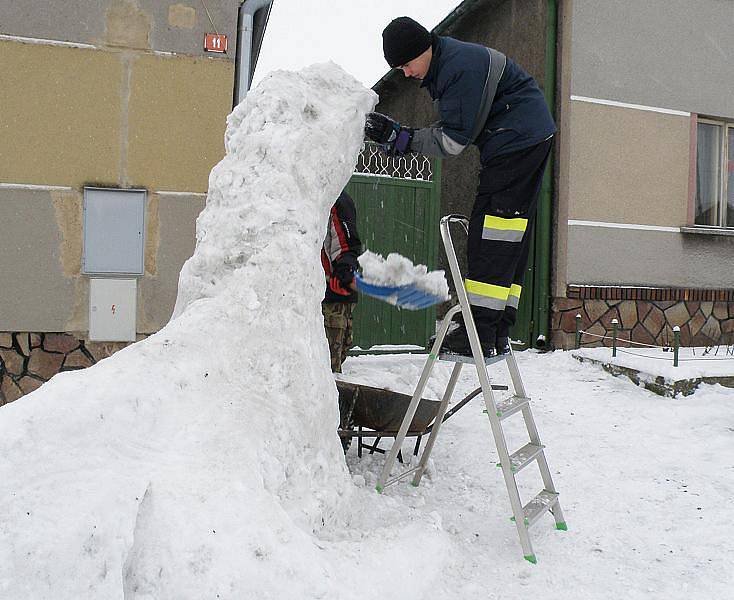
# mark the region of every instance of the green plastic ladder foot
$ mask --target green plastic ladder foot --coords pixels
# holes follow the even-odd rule
[[[560,523],[556,523],[556,529],[558,530],[567,531],[567,526],[565,522],[558,522]]]
[[[419,484],[413,481],[411,481],[410,484],[412,487],[416,487],[416,489],[419,485]]]
[[[533,564],[537,564],[537,559],[535,555],[533,554],[529,555],[525,555],[524,558],[529,562]]]
[[[382,494],[384,487],[380,485],[376,485],[376,487],[375,488],[378,493]]]

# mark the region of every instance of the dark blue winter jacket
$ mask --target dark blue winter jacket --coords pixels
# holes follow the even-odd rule
[[[416,130],[411,149],[422,154],[446,156],[459,154],[468,144],[475,143],[480,148],[482,163],[495,156],[524,149],[537,144],[554,134],[556,127],[544,98],[534,79],[508,57],[484,126],[476,139],[470,139],[482,110],[483,92],[490,64],[490,54],[485,46],[461,41],[448,37],[433,36],[433,54],[429,69],[421,87],[426,87],[437,105],[440,122],[434,126]]]

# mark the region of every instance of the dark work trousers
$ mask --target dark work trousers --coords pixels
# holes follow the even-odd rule
[[[534,146],[515,152],[490,158],[482,163],[477,194],[470,219],[467,250],[468,270],[465,284],[480,339],[485,343],[493,344],[497,337],[507,337],[511,326],[515,323],[528,257],[542,179],[553,142],[551,138]]]

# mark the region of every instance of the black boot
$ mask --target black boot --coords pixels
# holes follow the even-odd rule
[[[463,356],[471,357],[472,353],[466,329],[462,324],[446,336],[440,349],[440,353],[457,354]],[[480,332],[480,345],[485,358],[494,357],[497,353],[494,339],[484,339]]]
[[[496,344],[497,355],[509,354],[511,351],[510,341],[509,337],[501,336],[503,337],[497,337]]]
[[[499,322],[497,328],[497,336],[496,343],[497,353],[500,355],[508,354],[511,352],[510,337],[509,333],[510,327],[508,313],[508,309],[506,308],[505,312]]]

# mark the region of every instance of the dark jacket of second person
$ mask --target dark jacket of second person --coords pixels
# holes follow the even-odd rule
[[[347,296],[335,293],[329,288],[328,281],[333,273],[345,268],[350,268],[352,272],[356,272],[358,265],[358,257],[361,253],[361,242],[357,231],[356,218],[356,210],[353,200],[346,192],[342,192],[331,209],[328,227],[321,254],[321,258],[327,281],[324,302],[357,302],[358,296],[357,292],[353,291]]]

